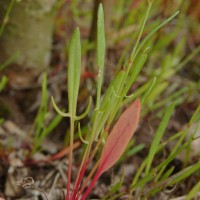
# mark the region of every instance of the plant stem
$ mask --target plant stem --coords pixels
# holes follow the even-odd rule
[[[74,134],[74,118],[72,115],[70,118],[70,148],[69,157],[68,172],[67,188],[66,196],[66,200],[69,200],[70,198],[70,185],[71,181],[72,167],[73,150],[73,146]]]
[[[83,156],[81,164],[79,170],[78,175],[77,175],[73,190],[72,197],[71,195],[72,199],[75,197],[79,187],[81,183],[81,181],[85,173],[86,169],[88,165],[91,160],[92,159],[87,159],[89,158],[89,154],[92,146],[92,144],[94,140],[95,130],[97,123],[98,117],[98,113],[100,112],[96,111],[94,122],[93,128],[91,134],[90,138],[89,143],[87,146]]]
[[[84,170],[86,170],[87,167],[91,161],[94,157],[101,143],[103,138],[103,134],[102,134],[95,147],[94,150],[93,150],[91,155],[87,162],[86,162],[84,166]],[[87,178],[84,182],[80,190],[78,195],[80,195],[82,193],[90,179],[93,175],[97,168],[99,164],[99,162],[97,162],[90,173],[89,174]],[[81,174],[80,177],[82,177]]]
[[[93,179],[88,188],[81,198],[81,200],[85,200],[89,194],[91,190],[92,189],[99,178],[101,174],[102,173],[97,173],[101,171],[99,170],[98,170]]]

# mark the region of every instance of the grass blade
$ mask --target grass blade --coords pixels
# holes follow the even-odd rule
[[[150,148],[149,154],[148,155],[146,168],[145,172],[146,176],[148,174],[151,167],[152,162],[155,155],[159,146],[160,141],[163,135],[170,118],[173,112],[175,105],[176,104],[172,104],[172,105],[168,107],[166,112],[164,116],[156,133]]]
[[[192,189],[187,196],[185,200],[191,200],[195,198],[197,194],[200,190],[200,180]]]

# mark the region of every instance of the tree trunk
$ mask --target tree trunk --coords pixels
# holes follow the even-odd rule
[[[0,63],[3,63],[15,54],[18,54],[14,62],[15,66],[17,66],[17,71],[22,71],[27,69],[35,74],[37,74],[43,70],[48,66],[50,59],[50,54],[52,39],[54,16],[55,12],[55,8],[54,8],[56,0],[18,0],[17,2],[16,0],[12,9],[3,33],[0,38]],[[5,14],[11,1],[12,0],[0,0],[0,19],[1,25],[4,19]]]

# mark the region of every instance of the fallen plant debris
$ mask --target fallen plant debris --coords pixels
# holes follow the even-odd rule
[[[34,189],[40,192],[45,196],[46,200],[48,200],[47,194],[40,188],[35,186],[34,179],[31,177],[24,177],[26,178],[22,178],[18,180],[16,184],[18,184],[16,185],[24,189]]]

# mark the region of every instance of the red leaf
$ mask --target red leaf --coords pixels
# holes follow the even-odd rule
[[[107,139],[100,158],[100,162],[99,167],[93,179],[88,188],[81,198],[81,200],[85,200],[91,190],[101,175],[103,173],[113,166],[117,161],[120,157],[124,151],[133,135],[137,127],[139,121],[140,109],[140,101],[138,98],[133,104],[124,111],[114,126],[112,130]]]
[[[106,171],[116,163],[117,161],[121,156],[127,146],[135,131],[137,127],[139,121],[140,107],[140,101],[138,98],[132,105],[125,110],[116,123],[113,128],[107,139],[104,147],[102,153],[100,160],[99,170],[101,174]]]

